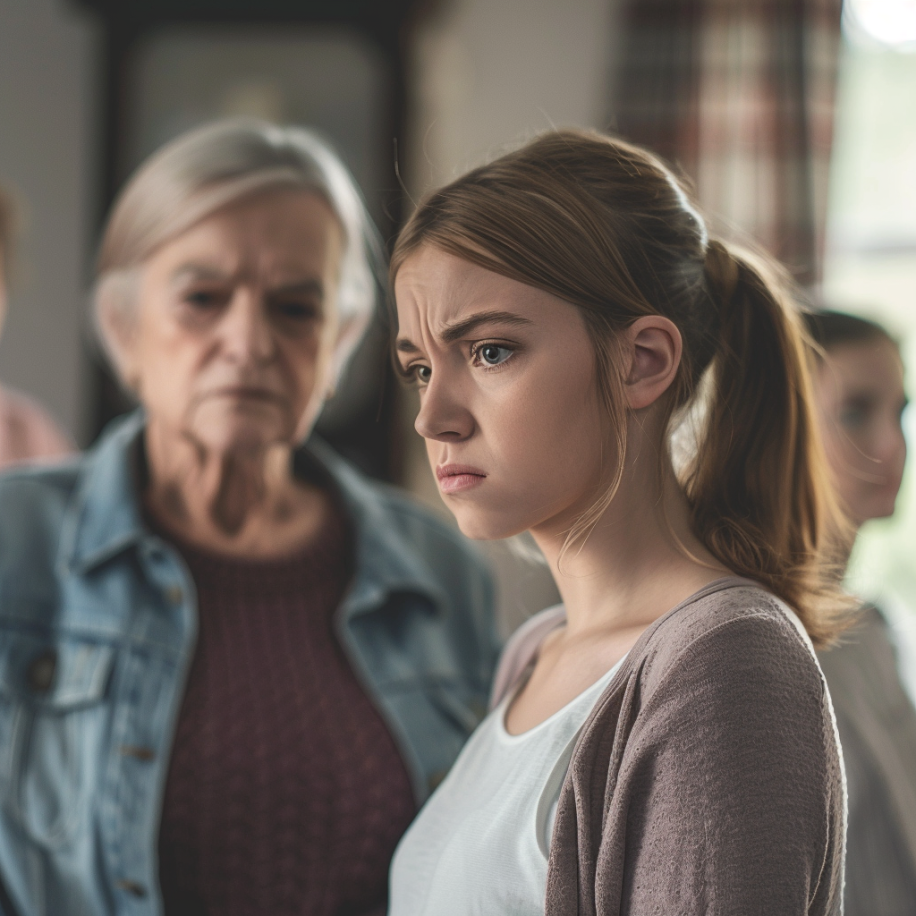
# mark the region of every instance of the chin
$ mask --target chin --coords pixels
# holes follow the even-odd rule
[[[513,525],[507,514],[491,511],[483,512],[466,505],[460,506],[446,499],[446,505],[455,517],[458,526],[463,535],[473,540],[491,541],[507,539],[529,530],[527,525]]]
[[[251,423],[232,422],[223,424],[208,424],[202,428],[194,431],[193,437],[206,448],[215,452],[227,453],[238,452],[257,452],[279,444],[293,444],[294,435],[292,430],[284,430],[276,423]]]
[[[251,400],[238,402],[222,401],[211,402],[190,418],[190,431],[192,436],[206,448],[221,452],[244,451],[255,451],[280,443],[292,443],[295,437],[295,422],[274,403]]]
[[[874,507],[873,511],[868,515],[869,520],[885,519],[894,515],[895,509],[895,503],[888,504],[884,504]]]
[[[858,527],[868,522],[886,519],[894,515],[895,509],[895,500],[873,500],[861,503],[858,508],[850,516]]]

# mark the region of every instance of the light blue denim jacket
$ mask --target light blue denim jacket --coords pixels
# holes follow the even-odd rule
[[[161,912],[156,851],[163,790],[174,729],[195,644],[196,608],[194,585],[177,552],[143,526],[134,471],[144,420],[140,412],[114,424],[95,448],[75,461],[54,467],[14,471],[0,477],[0,873],[19,916],[152,916]],[[483,713],[498,649],[490,577],[460,536],[391,489],[369,482],[319,442],[306,450],[335,482],[355,531],[355,574],[337,617],[338,635],[355,671],[378,706],[401,749],[419,802],[442,777]]]

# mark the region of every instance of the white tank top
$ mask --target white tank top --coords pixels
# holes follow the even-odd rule
[[[515,692],[506,696],[476,730],[443,783],[434,793],[399,844],[392,863],[389,916],[542,916],[544,910],[549,846],[558,799],[578,735],[594,705],[623,660],[557,713],[528,731],[514,737],[505,730],[505,712]]]

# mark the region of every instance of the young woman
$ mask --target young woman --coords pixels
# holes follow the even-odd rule
[[[870,605],[862,610],[856,625],[837,646],[821,654],[820,658],[836,713],[848,785],[848,828],[844,916],[892,916],[913,911],[916,900],[916,712],[902,682],[892,631],[882,611]],[[898,344],[882,326],[859,317],[829,310],[805,315],[810,335],[821,349],[814,375],[816,401],[830,470],[843,509],[856,531],[868,520],[892,516],[903,475],[907,449],[901,422],[906,403],[903,366]]]
[[[672,174],[652,154],[593,133],[551,133],[436,192],[418,208],[397,242],[391,266],[397,311],[396,353],[403,373],[420,388],[419,430],[443,495],[465,535],[489,540],[530,530],[553,571],[564,604],[531,620],[508,647],[497,681],[496,705],[398,847],[392,869],[392,916],[615,914],[834,914],[841,909],[844,787],[829,699],[811,645],[831,638],[845,609],[825,571],[841,526],[815,435],[804,336],[778,270],[709,237],[702,219]]]

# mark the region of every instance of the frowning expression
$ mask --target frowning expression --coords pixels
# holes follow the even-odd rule
[[[164,245],[145,262],[140,273],[138,313],[126,347],[126,373],[146,408],[151,426],[216,451],[264,447],[294,440],[304,434],[316,417],[328,385],[331,359],[337,337],[336,297],[343,233],[329,206],[317,195],[304,191],[279,190],[263,193],[217,212]]]
[[[485,269],[426,244],[407,258],[396,275],[395,286],[399,330],[396,347],[402,372],[420,389],[420,407],[415,426],[426,442],[429,459],[443,497],[466,535],[477,538],[504,538],[526,530],[561,535],[594,500],[609,470],[604,466],[606,427],[596,388],[594,348],[580,310],[556,296]]]

